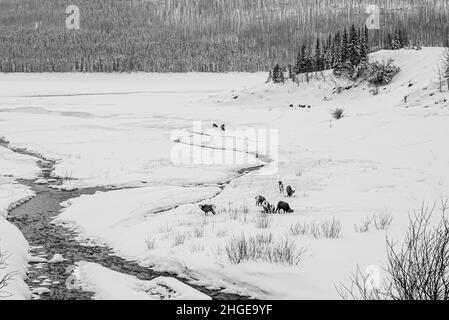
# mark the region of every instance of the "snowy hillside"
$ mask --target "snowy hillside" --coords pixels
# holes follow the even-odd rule
[[[431,204],[443,197],[449,197],[449,154],[447,148],[449,106],[447,89],[439,93],[437,68],[443,52],[441,48],[425,48],[421,50],[380,51],[371,56],[372,60],[392,59],[402,70],[389,85],[380,88],[376,96],[365,83],[354,84],[334,78],[329,72],[309,83],[265,84],[265,74],[107,75],[46,75],[0,74],[0,134],[15,147],[23,147],[56,161],[54,175],[63,178],[62,185],[53,185],[60,190],[99,186],[134,187],[130,189],[101,191],[63,202],[64,209],[53,223],[78,231],[80,240],[110,247],[120,256],[156,270],[173,272],[194,284],[264,299],[338,299],[335,284],[346,281],[359,264],[362,270],[374,265],[380,268],[385,265],[385,236],[400,241],[407,226],[408,213],[425,202]],[[180,142],[189,145],[191,140],[174,141],[171,137],[174,130],[187,130],[193,136],[192,121],[202,121],[203,129],[210,129],[213,123],[226,124],[225,136],[236,130],[257,129],[278,130],[280,147],[263,155],[251,154],[258,164],[268,165],[267,159],[278,161],[278,172],[270,175],[261,174],[252,164],[173,164],[169,153]],[[267,239],[264,249],[285,245],[299,254],[290,264],[261,258],[237,263],[228,257],[237,240]],[[281,200],[289,203],[294,213],[268,215],[266,221],[254,199],[259,194],[275,205]],[[391,219],[391,224],[360,232],[366,218]],[[101,287],[105,279],[93,280],[91,273],[102,272],[100,266],[82,264],[89,272],[89,284]],[[317,231],[331,224],[341,227],[341,233],[329,238]],[[297,190],[291,199],[278,191],[278,180]],[[201,204],[215,204],[217,214],[206,216],[197,206]],[[337,108],[344,108],[344,117],[336,121],[330,113]],[[138,280],[115,274],[110,270],[110,277],[133,283]],[[34,168],[30,167],[22,173],[33,178]],[[342,88],[341,94],[335,93],[337,85]],[[201,153],[207,149],[197,145]]]

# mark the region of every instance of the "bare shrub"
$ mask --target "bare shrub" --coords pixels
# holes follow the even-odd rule
[[[290,225],[288,230],[290,235],[295,236],[304,235],[308,234],[309,230],[309,226],[305,223],[297,222],[297,223]]]
[[[399,249],[396,249],[394,243],[389,240],[387,242],[388,272],[391,276],[392,281],[392,285],[387,288],[386,294],[388,298],[411,300],[449,300],[449,227],[448,222],[445,218],[445,212],[447,209],[447,201],[442,208],[442,216],[440,221],[435,227],[431,227],[430,220],[435,207],[430,208],[423,205],[420,210],[416,212],[411,216],[409,226],[403,246]]]
[[[179,219],[176,223],[177,226],[191,226],[196,223],[196,221],[185,219]]]
[[[313,223],[309,225],[309,234],[313,236],[313,237],[317,239],[321,238],[321,231],[319,225],[315,222],[313,222]]]
[[[245,201],[240,209],[241,213],[241,217],[240,221],[245,224],[248,222],[248,216],[249,210],[248,206]]]
[[[278,264],[297,265],[303,258],[306,251],[305,248],[298,248],[295,243],[291,241],[287,238],[283,239],[274,240],[270,233],[247,237],[244,233],[241,236],[232,238],[225,246],[224,250],[229,261],[234,264],[238,264],[247,261],[263,261]]]
[[[380,300],[380,292],[379,288],[371,285],[370,284],[369,274],[363,274],[359,266],[357,266],[356,270],[350,277],[350,286],[348,287],[340,283],[340,285],[336,287],[337,292],[341,298],[345,300],[349,299],[358,300]]]
[[[257,228],[261,229],[265,229],[269,228],[270,224],[270,217],[268,213],[262,212],[260,212],[256,215],[255,220],[255,224]]]
[[[393,216],[391,214],[385,213],[381,213],[383,214],[374,214],[370,217],[366,216],[360,226],[356,225],[354,225],[356,232],[365,233],[363,232],[368,232],[372,225],[373,226],[374,226],[376,230],[384,230],[388,229],[391,224],[393,220]]]
[[[193,229],[193,236],[196,238],[201,238],[203,237],[205,232],[204,227],[204,225],[198,225],[200,226],[195,226]]]
[[[220,212],[229,214],[228,215],[230,220],[238,221],[242,216],[244,222],[246,223],[247,219],[247,215],[249,212],[249,208],[245,201],[241,206],[233,206],[231,202],[228,202],[228,207],[221,210]]]
[[[336,108],[336,109],[331,112],[333,113],[331,113],[334,118],[338,120],[344,117],[344,110],[341,108]]]
[[[293,236],[306,235],[310,235],[317,239],[326,238],[330,239],[339,238],[341,235],[341,224],[339,220],[332,218],[332,220],[328,220],[323,222],[318,223],[314,221],[310,224],[298,222],[289,226],[288,229],[288,233]]]
[[[155,248],[155,244],[156,242],[154,238],[150,237],[148,237],[145,241],[146,245],[149,250],[153,250]]]
[[[8,284],[14,277],[18,273],[14,272],[9,272],[0,277],[0,298],[5,298],[11,296],[12,294],[8,292],[4,291]],[[0,251],[0,271],[2,270],[6,270],[7,264],[7,262],[6,262],[10,255],[6,252],[4,252]]]
[[[227,236],[228,232],[229,232],[228,229],[221,229],[217,231],[217,237],[223,237]]]
[[[175,247],[183,245],[186,239],[186,235],[178,232],[179,233],[174,234],[173,237],[173,246]]]
[[[375,299],[398,300],[449,300],[449,224],[444,215],[449,208],[447,200],[442,202],[441,217],[437,223],[432,226],[431,219],[435,206],[431,207],[422,206],[418,211],[414,211],[409,217],[409,224],[403,244],[399,247],[389,239],[387,239],[387,264],[385,271],[387,275],[380,288],[368,294],[366,283],[359,269],[351,278],[351,287],[341,285],[337,290],[342,298],[363,299],[361,300]]]
[[[370,88],[369,91],[373,96],[375,96],[379,94],[379,88],[377,87],[373,87],[375,88]]]
[[[255,248],[249,248],[249,242],[246,238],[244,234],[239,237],[235,237],[228,242],[225,246],[225,250],[227,257],[230,262],[234,264],[238,264],[246,260],[255,259],[255,254],[251,252],[253,252]]]
[[[356,232],[363,233],[368,232],[373,222],[373,218],[372,217],[366,216],[363,221],[361,226],[355,225],[354,225]]]
[[[228,207],[222,210],[222,212],[227,213],[229,217],[230,220],[238,220],[239,218],[239,210],[235,207],[232,206],[231,202],[229,202],[228,205]]]
[[[271,263],[283,264],[292,265],[298,265],[302,259],[305,252],[305,248],[297,249],[297,248],[294,242],[287,239],[283,239],[283,240],[275,242],[271,248],[266,251],[268,259]]]
[[[249,209],[247,204],[245,203],[247,202],[244,202],[241,207],[241,212],[246,215],[247,214],[249,213]]]
[[[264,233],[259,233],[255,235],[255,237],[256,241],[260,243],[267,244],[271,243],[273,240],[273,234],[270,232],[266,232]]]
[[[388,59],[390,60],[380,62],[376,61],[369,64],[366,73],[366,78],[369,83],[375,85],[385,85],[390,83],[395,75],[400,72],[400,68],[393,64],[393,59]]]
[[[228,212],[230,220],[238,220],[239,216],[238,210],[237,209],[233,209],[229,211]]]
[[[247,214],[243,214],[239,220],[242,224],[247,224],[248,222],[248,216]]]
[[[172,232],[173,227],[169,224],[168,223],[163,225],[162,225],[159,230],[159,232],[164,233],[168,233]]]
[[[388,229],[391,224],[393,220],[393,216],[392,215],[387,213],[382,213],[384,214],[376,214],[373,216],[373,220],[375,228],[378,230],[384,230]]]
[[[192,253],[203,252],[205,249],[204,245],[200,244],[193,244],[189,246],[189,251]]]
[[[310,233],[313,237],[317,239],[324,238],[331,239],[340,238],[341,234],[341,223],[338,219],[332,218],[332,220],[328,220],[319,224],[313,223],[310,226]]]

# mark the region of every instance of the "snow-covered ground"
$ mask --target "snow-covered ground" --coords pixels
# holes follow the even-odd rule
[[[143,181],[156,185],[167,184],[205,183],[228,179],[237,166],[210,166],[206,169],[195,166],[173,166],[170,160],[170,153],[175,143],[171,141],[172,130],[192,127],[192,119],[200,120],[228,122],[234,117],[250,117],[252,113],[248,111],[231,110],[210,105],[208,97],[237,88],[253,86],[263,78],[261,74],[161,74],[102,75],[58,74],[30,75],[1,74],[0,78],[1,124],[1,135],[5,135],[17,147],[24,147],[57,160],[56,174],[67,179],[67,185],[74,187],[105,185],[136,185]]]
[[[372,55],[372,59],[394,59],[401,71],[390,85],[380,88],[378,95],[372,95],[366,85],[361,84],[337,94],[332,92],[338,82],[343,87],[348,86],[325,72],[325,79],[314,79],[309,83],[277,85],[265,84],[266,74],[98,75],[71,74],[63,75],[0,75],[0,136],[5,136],[14,146],[25,147],[56,160],[56,174],[66,178],[65,187],[79,187],[103,185],[134,186],[138,188],[96,193],[66,202],[64,210],[55,222],[79,230],[81,241],[87,240],[110,246],[119,255],[156,269],[174,272],[198,284],[262,298],[325,299],[339,298],[334,285],[346,281],[356,267],[383,266],[385,262],[385,236],[400,240],[407,226],[408,212],[420,206],[423,201],[431,203],[447,196],[449,179],[447,141],[449,135],[447,92],[439,93],[437,70],[442,54],[441,48],[425,48],[421,51],[381,51]],[[178,144],[172,138],[174,130],[184,129],[193,134],[192,121],[202,121],[204,128],[210,129],[213,123],[225,124],[228,132],[246,129],[274,129],[279,133],[278,160],[278,173],[264,176],[256,170],[240,177],[235,171],[249,166],[240,163],[227,165],[175,164],[170,161],[171,152]],[[278,264],[264,261],[250,261],[234,264],[229,261],[226,249],[235,238],[272,235],[273,243],[286,241],[305,251],[299,265]],[[341,222],[341,236],[336,239],[318,238],[292,231],[297,224],[317,225],[332,220]],[[289,214],[271,215],[267,226],[261,227],[260,209],[254,202],[255,195],[262,195],[275,205],[280,200],[288,202],[295,212]],[[356,232],[366,218],[383,215],[394,218],[388,230],[378,230],[373,226],[366,232]],[[297,190],[292,199],[280,194],[277,185],[280,180]],[[197,203],[215,204],[218,215],[205,217]],[[343,107],[346,116],[339,120],[332,119],[331,111]],[[310,105],[311,109],[297,108],[298,104]],[[134,279],[124,278],[123,283],[135,283]]]
[[[39,169],[35,162],[36,159],[28,156],[19,155],[5,148],[0,146],[0,260],[3,264],[0,263],[0,282],[7,277],[12,277],[7,283],[6,287],[0,289],[0,299],[26,299],[30,297],[29,289],[24,282],[26,278],[26,270],[29,257],[29,249],[28,244],[22,234],[16,227],[6,220],[9,209],[34,196],[34,192],[27,187],[17,183],[14,179],[22,178],[31,179],[37,176]]]

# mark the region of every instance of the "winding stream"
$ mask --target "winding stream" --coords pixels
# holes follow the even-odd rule
[[[36,288],[46,287],[51,291],[47,294],[32,296],[36,299],[61,300],[74,299],[90,299],[94,298],[94,292],[86,291],[76,285],[67,285],[66,281],[70,281],[73,268],[77,262],[82,261],[94,262],[115,271],[134,276],[142,280],[150,280],[160,276],[172,277],[190,286],[215,299],[247,299],[247,297],[222,292],[191,284],[187,280],[180,278],[173,274],[162,272],[156,272],[149,268],[141,266],[135,262],[123,259],[115,255],[110,248],[97,246],[83,245],[76,241],[76,233],[72,231],[50,223],[60,212],[62,208],[60,204],[69,199],[85,195],[93,194],[98,191],[113,190],[105,188],[87,188],[71,191],[63,191],[52,188],[47,184],[38,184],[33,180],[17,180],[21,183],[31,188],[37,195],[33,198],[9,211],[8,220],[15,224],[22,232],[30,245],[32,256],[40,258],[51,259],[54,254],[60,254],[67,260],[57,263],[38,262],[30,265],[27,283],[31,291]],[[18,153],[35,157],[39,159],[38,164],[41,169],[40,179],[53,179],[51,184],[62,184],[62,179],[51,177],[55,162],[25,149],[14,148],[10,146],[8,141],[0,138],[0,145]],[[235,179],[256,170],[263,166],[256,166],[238,171]],[[222,190],[231,183],[233,179],[219,185]]]

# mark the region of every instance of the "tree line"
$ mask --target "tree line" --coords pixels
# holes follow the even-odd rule
[[[297,49],[303,45],[313,49],[317,38],[321,39],[321,51],[328,46],[327,35],[333,30],[341,30],[353,22],[358,26],[363,26],[367,18],[366,7],[374,3],[381,8],[381,30],[369,30],[369,47],[374,50],[390,46],[400,36],[394,32],[399,24],[402,30],[407,30],[412,42],[422,45],[442,46],[449,19],[449,2],[439,0],[217,0],[166,0],[162,1],[128,0],[1,0],[0,5],[0,72],[130,72],[134,71],[157,72],[188,72],[267,71],[277,62],[286,66],[297,58]],[[65,30],[66,6],[74,4],[80,7],[81,29],[74,31]]]
[[[302,44],[298,51],[295,63],[284,67],[278,63],[269,71],[269,76],[268,81],[272,81],[275,83],[283,83],[287,78],[296,81],[298,74],[305,74],[307,81],[310,73],[333,69],[334,75],[338,76],[345,75],[351,78],[357,78],[364,69],[366,69],[368,61],[368,54],[374,50],[379,49],[370,47],[369,29],[366,26],[357,28],[354,23],[349,29],[344,28],[342,32],[338,31],[333,34],[329,34],[328,38],[324,40],[318,37],[315,42],[313,47]],[[385,43],[383,49],[399,50],[409,44],[408,36],[404,30],[398,27],[392,34],[389,33],[387,37],[390,40]]]

